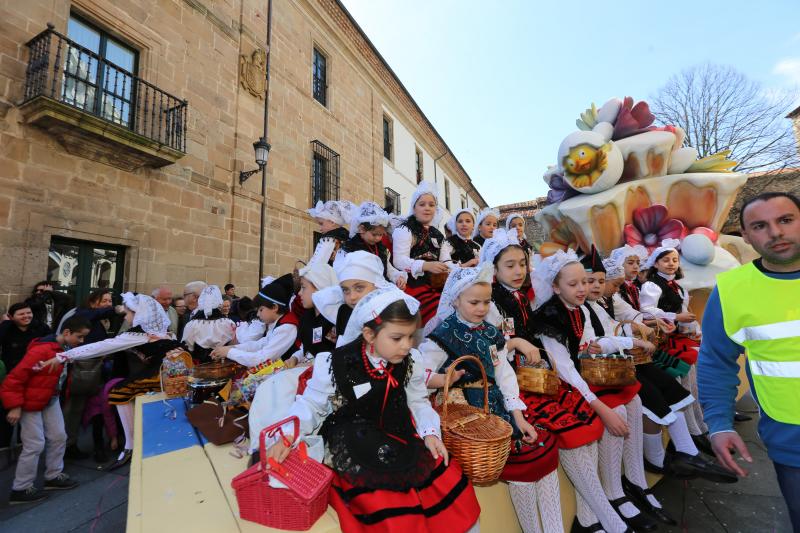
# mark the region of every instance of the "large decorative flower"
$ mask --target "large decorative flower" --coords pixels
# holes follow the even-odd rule
[[[650,251],[654,250],[664,239],[671,238],[682,239],[687,233],[686,227],[680,220],[667,217],[668,210],[664,205],[656,204],[649,207],[635,209],[632,218],[632,224],[627,224],[624,229],[626,243],[632,246],[639,244],[644,245]]]
[[[614,123],[614,128],[612,136],[612,140],[617,140],[635,135],[655,128],[651,126],[655,119],[654,115],[650,111],[649,106],[645,101],[641,101],[635,104],[633,98],[628,96],[624,98],[622,105]]]
[[[549,184],[550,188],[547,195],[546,205],[549,205],[554,203],[558,203],[571,197],[576,196],[580,193],[568,185],[564,179],[563,174],[556,172],[554,172],[550,178]]]

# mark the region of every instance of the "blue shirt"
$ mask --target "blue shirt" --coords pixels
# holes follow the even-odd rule
[[[723,315],[718,291],[715,286],[710,296],[705,309],[702,321],[703,336],[697,366],[697,375],[699,398],[710,433],[733,430],[733,422],[737,389],[739,382],[738,374],[739,370],[738,358],[744,349],[728,337],[724,328]],[[793,467],[800,467],[800,425],[782,423],[773,420],[761,409],[759,425],[759,433],[768,451],[769,456],[774,462]],[[760,260],[753,262],[762,273],[772,278],[789,280],[800,279],[800,271],[788,273],[778,273],[764,270]],[[745,365],[746,373],[753,397],[758,401],[748,365]]]

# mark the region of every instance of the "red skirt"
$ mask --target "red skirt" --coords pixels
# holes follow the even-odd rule
[[[559,461],[558,442],[555,436],[545,429],[536,428],[538,437],[533,444],[522,443],[521,447],[517,450],[514,442],[511,443],[512,451],[501,474],[500,478],[506,481],[531,482],[537,481],[556,470]]]
[[[455,460],[451,458],[447,467],[440,457],[429,479],[422,487],[402,492],[387,490],[372,490],[351,485],[335,474],[330,494],[330,503],[337,512],[342,532],[377,533],[438,532],[443,531],[459,533],[468,531],[479,518],[480,509],[473,487]]]
[[[671,333],[666,339],[660,347],[664,351],[671,356],[679,359],[690,365],[694,365],[697,361],[700,344],[697,340],[691,338],[686,335],[678,333]]]
[[[420,302],[420,306],[419,310],[421,321],[420,327],[424,327],[435,315],[437,311],[441,292],[434,289],[428,284],[424,284],[414,287],[406,286],[405,292],[416,299]]]
[[[529,423],[543,426],[557,438],[559,448],[570,449],[586,445],[601,439],[604,429],[604,425],[596,413],[579,392],[568,387],[562,380],[557,395],[549,396],[520,391],[520,397],[527,406],[524,416]]]
[[[641,388],[641,384],[637,381],[634,384],[622,387],[610,387],[589,385],[590,390],[597,395],[600,400],[612,409],[618,406],[627,404],[636,396]]]

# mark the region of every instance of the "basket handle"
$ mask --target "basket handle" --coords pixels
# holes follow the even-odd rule
[[[265,442],[266,436],[274,436],[275,433],[280,432],[282,437],[285,438],[281,429],[283,425],[292,420],[293,424],[294,438],[299,438],[299,419],[295,416],[291,416],[269,426],[261,430],[259,437],[260,462],[262,471],[266,471],[267,465]]]
[[[632,320],[624,320],[618,322],[614,330],[614,336],[620,336],[619,333],[622,332],[622,336],[626,336],[625,334],[624,325],[630,325],[633,331],[634,327],[638,331],[641,338],[645,338],[643,325],[639,323]]]
[[[448,368],[446,372],[444,391],[443,414],[443,423],[446,423],[447,417],[448,396],[451,378],[455,371],[457,365],[464,361],[471,360],[477,363],[480,368],[483,382],[484,400],[483,410],[485,415],[489,415],[488,404],[488,379],[484,368],[479,358],[473,355],[465,355],[456,359]]]

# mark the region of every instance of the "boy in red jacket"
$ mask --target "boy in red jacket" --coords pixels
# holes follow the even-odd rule
[[[44,490],[67,490],[75,487],[78,483],[63,472],[63,460],[66,444],[66,436],[63,417],[59,402],[59,391],[64,381],[62,364],[40,370],[41,363],[50,360],[57,354],[81,344],[90,330],[90,324],[85,318],[74,316],[65,321],[61,333],[32,340],[23,358],[0,385],[0,400],[7,411],[7,421],[12,425],[21,424],[20,434],[23,446],[16,469],[9,504],[34,502],[45,498],[46,494],[34,486],[38,468],[39,458],[46,445],[46,464]]]

